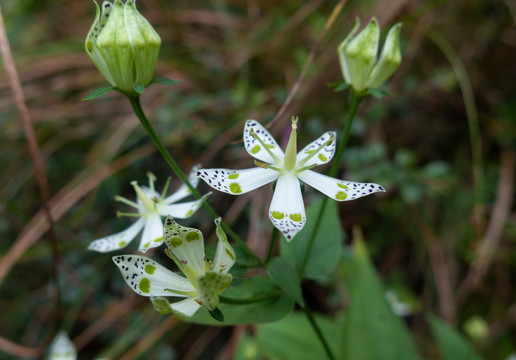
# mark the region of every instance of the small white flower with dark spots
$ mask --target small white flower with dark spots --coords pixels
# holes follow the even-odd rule
[[[171,271],[147,257],[131,255],[114,256],[113,260],[120,270],[126,282],[134,292],[140,295],[150,297],[156,310],[161,313],[172,313],[180,318],[191,317],[203,304],[210,310],[214,310],[219,305],[219,294],[227,288],[232,282],[232,275],[228,273],[235,261],[236,255],[220,225],[220,218],[215,220],[218,243],[213,261],[209,261],[205,256],[203,235],[199,230],[181,226],[169,216],[165,219],[164,232],[165,243],[167,247],[166,253],[176,264],[186,277],[182,276]],[[171,303],[162,296],[170,296],[186,298],[180,301]]]
[[[335,132],[327,132],[304,148],[296,154],[296,132],[298,119],[293,117],[290,138],[284,153],[269,132],[255,120],[248,120],[245,125],[243,136],[245,148],[252,157],[256,158],[255,163],[258,167],[249,169],[238,170],[218,169],[202,169],[198,171],[197,175],[212,187],[220,191],[235,195],[241,195],[273,181],[277,180],[276,186],[269,211],[269,216],[274,226],[283,233],[288,242],[304,227],[306,220],[305,210],[299,180],[315,188],[329,197],[339,201],[345,201],[352,200],[384,190],[380,185],[369,183],[361,183],[339,180],[311,171],[313,167],[328,163],[333,157],[335,150]]]
[[[124,231],[94,241],[89,245],[88,249],[103,253],[118,250],[127,246],[136,236],[143,229],[142,235],[138,251],[145,252],[151,248],[159,247],[163,242],[163,225],[161,217],[169,215],[178,218],[189,218],[202,204],[206,195],[202,198],[198,200],[176,204],[176,202],[191,194],[187,186],[183,184],[176,192],[169,196],[165,197],[170,180],[168,179],[162,194],[157,193],[154,188],[155,176],[149,172],[149,187],[141,187],[135,182],[131,183],[137,195],[137,201],[134,202],[119,196],[115,196],[115,200],[122,202],[138,210],[138,213],[118,213],[119,216],[140,217],[137,221]],[[189,180],[195,188],[199,180],[195,175],[200,166],[196,166],[190,171]]]

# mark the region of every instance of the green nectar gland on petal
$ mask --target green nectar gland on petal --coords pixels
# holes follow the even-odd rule
[[[317,164],[315,164],[308,166],[304,168],[303,167],[304,164],[316,155],[318,155],[319,159],[322,161],[326,161],[327,159],[320,151],[326,147],[327,146],[332,144],[335,139],[335,135],[331,134],[328,140],[321,144],[317,149],[310,151],[310,153],[297,164],[297,171],[299,172],[307,170],[315,166],[317,166]]]
[[[154,212],[156,207],[156,203],[147,196],[144,192],[139,186],[136,181],[130,182],[133,187],[136,193],[138,198],[149,212]]]
[[[284,170],[290,171],[294,169],[296,165],[297,149],[297,129],[298,117],[291,117],[292,124],[292,128],[289,140],[286,148],[284,162]]]

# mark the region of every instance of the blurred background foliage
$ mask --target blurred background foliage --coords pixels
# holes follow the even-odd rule
[[[318,134],[331,129],[339,131],[347,109],[347,92],[335,92],[328,84],[342,80],[335,50],[359,16],[364,23],[376,15],[384,30],[401,20],[404,61],[387,86],[392,96],[365,99],[355,120],[340,177],[355,181],[375,181],[388,189],[385,194],[338,205],[341,228],[349,235],[353,226],[360,226],[374,266],[386,287],[410,309],[402,318],[423,358],[446,358],[434,345],[450,337],[430,335],[447,325],[458,330],[484,359],[504,359],[516,351],[516,216],[513,203],[516,138],[515,50],[516,42],[516,4],[512,1],[442,1],[392,0],[388,1],[349,1],[322,41],[296,96],[270,131],[280,139],[286,137],[290,115],[300,115],[299,141],[302,147]],[[108,256],[85,250],[91,240],[122,230],[131,220],[115,218],[116,210],[127,211],[112,198],[117,194],[133,198],[132,179],[145,183],[147,170],[157,175],[159,189],[171,173],[134,116],[126,99],[115,92],[89,103],[80,100],[105,83],[83,50],[83,42],[95,14],[91,1],[3,0],[1,5],[8,36],[47,171],[59,245],[59,281],[64,291],[58,319],[79,350],[79,358],[90,359],[102,353],[113,359],[209,359],[290,357],[274,351],[278,339],[271,335],[283,328],[299,329],[303,320],[296,315],[274,327],[261,326],[211,327],[190,324],[157,314],[147,300],[132,295]],[[337,2],[333,1],[187,1],[141,0],[136,5],[161,36],[163,44],[156,74],[182,81],[171,89],[156,84],[147,89],[141,101],[159,134],[186,171],[198,162],[209,167],[243,168],[252,165],[239,139],[245,119],[254,118],[265,124],[272,120],[287,98]],[[1,358],[31,357],[48,334],[54,293],[49,279],[50,259],[45,222],[32,164],[5,72],[0,71],[0,212]],[[215,193],[209,201],[260,255],[265,255],[272,230],[267,218],[271,187],[237,198]],[[343,240],[342,261],[334,275],[320,281],[304,281],[304,296],[315,311],[337,319],[348,303],[346,260],[350,255],[348,235]],[[212,233],[211,219],[202,212],[184,223],[200,228],[205,234]],[[307,187],[305,200],[309,205],[320,198],[320,194]],[[472,158],[472,149],[481,149],[481,161]],[[167,258],[158,251],[152,255],[164,264]],[[173,177],[172,188],[180,186]]]

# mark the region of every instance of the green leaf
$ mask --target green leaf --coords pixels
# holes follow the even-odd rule
[[[211,325],[228,325],[259,323],[276,321],[287,315],[293,308],[294,302],[290,297],[285,295],[281,289],[269,278],[265,276],[256,276],[250,278],[238,286],[227,288],[221,295],[221,301],[218,307],[224,314],[224,324],[213,319],[205,306],[198,310],[193,317],[185,320],[189,322]]]
[[[145,91],[145,87],[141,84],[135,84],[133,88],[137,93],[141,95]]]
[[[343,233],[340,226],[336,201],[327,201],[325,212],[313,243],[303,275],[308,278],[318,280],[323,279],[333,271],[338,263],[341,252],[341,241],[343,241]],[[298,233],[292,241],[288,243],[283,237],[280,243],[280,255],[292,263],[299,272],[303,257],[314,227],[322,202],[322,200],[311,205],[307,210],[307,222],[302,231]]]
[[[115,87],[109,84],[106,85],[100,88],[94,90],[85,98],[81,100],[83,101],[87,101],[95,99],[104,95],[108,93],[115,88]]]
[[[267,358],[274,359],[292,359],[301,360],[328,359],[324,349],[305,315],[301,313],[295,313],[275,323],[258,325],[256,332],[257,349]],[[338,355],[339,331],[337,324],[333,320],[318,315],[315,319],[327,341],[334,355],[338,359],[342,358]]]
[[[367,93],[368,93],[374,97],[380,99],[386,94],[383,90],[376,88],[369,88],[367,89]]]
[[[217,321],[221,322],[222,324],[224,321],[224,315],[220,309],[218,308],[213,309],[215,310],[208,310],[209,313],[211,317]]]
[[[338,86],[335,87],[334,92],[340,92],[345,90],[349,88],[349,84],[345,82],[341,82]]]
[[[276,282],[290,297],[296,301],[299,305],[304,306],[304,303],[301,289],[297,274],[294,268],[290,262],[285,259],[281,257],[276,257],[271,260],[267,266],[267,270],[272,280]]]
[[[378,359],[389,360],[412,360],[420,358],[413,344],[409,333],[401,319],[393,313],[385,297],[385,291],[369,259],[366,247],[361,239],[354,242],[352,257],[343,260],[342,269],[348,274],[347,278],[349,297],[349,305],[343,329],[343,338],[341,342],[341,348],[343,355],[343,359],[349,359],[374,360]]]
[[[432,333],[438,344],[442,353],[444,360],[481,360],[481,356],[477,355],[466,339],[459,333],[437,317],[429,314],[427,317]]]
[[[169,85],[167,86],[175,85],[181,82],[177,80],[173,80],[166,78],[154,78],[151,83],[156,83],[164,85]]]

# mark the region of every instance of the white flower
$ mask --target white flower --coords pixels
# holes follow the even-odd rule
[[[369,183],[361,183],[339,180],[314,172],[310,168],[327,163],[332,159],[335,151],[335,132],[326,132],[319,138],[308,145],[296,155],[296,140],[297,118],[292,117],[292,129],[285,153],[281,149],[269,132],[255,120],[248,120],[245,125],[243,136],[245,148],[251,156],[259,160],[255,162],[257,168],[239,170],[217,169],[202,169],[198,171],[197,175],[213,188],[234,195],[241,195],[273,181],[277,180],[276,186],[269,211],[269,216],[274,226],[284,234],[285,238],[289,241],[304,227],[306,220],[305,211],[299,179],[337,201],[346,201],[351,200],[384,190],[380,185]]]
[[[77,353],[75,348],[73,344],[70,340],[66,332],[62,330],[56,336],[52,341],[51,346],[50,344],[47,360],[75,360],[77,357]]]
[[[209,261],[205,256],[203,235],[199,230],[182,226],[176,223],[171,217],[166,217],[164,231],[165,242],[168,248],[165,253],[175,262],[186,278],[169,270],[147,257],[131,255],[122,255],[113,257],[113,261],[119,268],[126,282],[134,292],[140,295],[150,297],[156,309],[161,313],[172,313],[180,318],[191,317],[203,304],[210,310],[214,310],[219,304],[219,294],[229,286],[232,280],[232,275],[228,273],[235,261],[236,255],[220,225],[220,217],[214,221],[217,226],[216,233],[219,239],[213,262]],[[178,302],[170,303],[160,296],[171,296],[187,298]]]
[[[119,196],[115,197],[115,200],[122,202],[137,209],[139,213],[118,213],[119,216],[123,216],[140,217],[137,221],[124,231],[94,241],[89,245],[88,249],[103,253],[118,250],[127,246],[129,242],[133,240],[143,228],[143,231],[138,251],[145,252],[151,248],[160,246],[163,242],[163,225],[161,217],[169,215],[176,218],[188,218],[201,206],[205,196],[198,200],[176,204],[174,203],[189,195],[190,191],[187,186],[183,184],[176,192],[169,196],[165,197],[170,179],[167,182],[164,190],[161,195],[155,191],[154,186],[155,176],[149,172],[149,188],[145,187],[140,187],[135,181],[131,183],[137,195],[137,203]],[[195,175],[199,167],[195,166],[191,171],[189,175],[189,181],[195,188],[198,183],[198,179]]]

